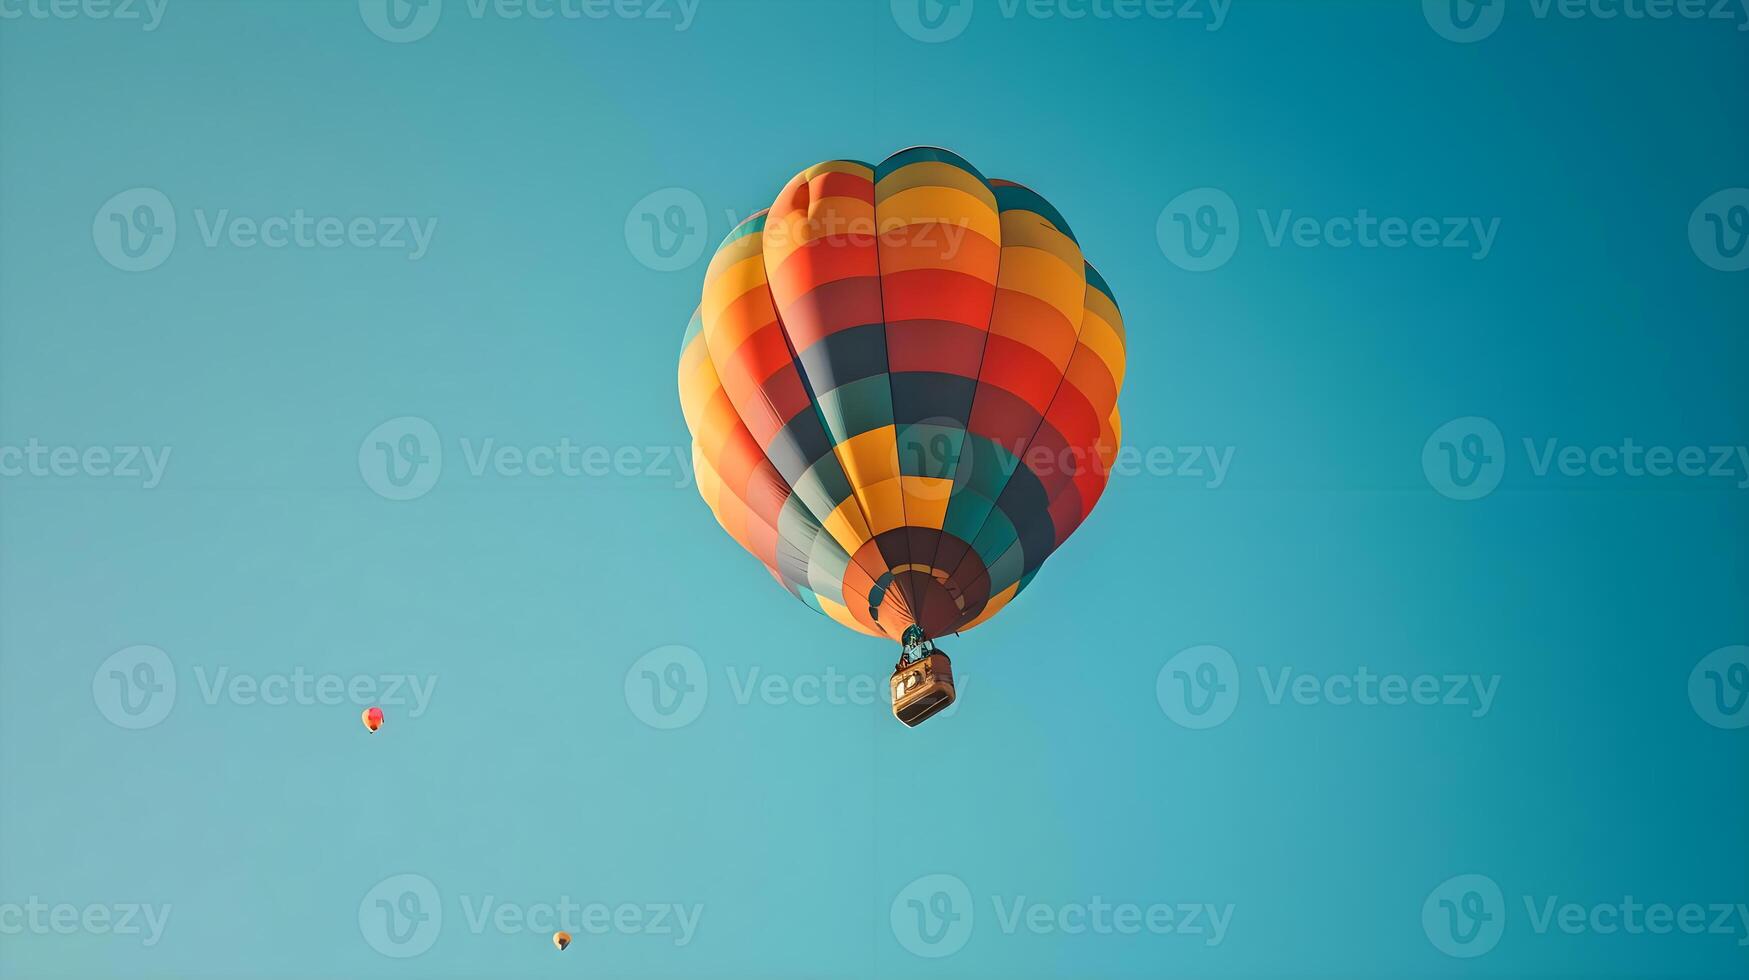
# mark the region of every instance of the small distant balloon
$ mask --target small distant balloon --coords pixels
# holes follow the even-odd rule
[[[562,931],[558,931],[553,936],[553,942],[556,948],[561,951],[565,950],[571,942],[571,936],[568,932]]]
[[[362,711],[362,721],[367,730],[374,733],[381,727],[384,717],[383,710],[375,705]]]

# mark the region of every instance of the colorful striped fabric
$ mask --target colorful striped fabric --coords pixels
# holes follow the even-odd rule
[[[1122,321],[1108,285],[1085,260],[1065,220],[1045,199],[1019,184],[985,178],[965,160],[944,149],[917,146],[875,165],[837,159],[811,167],[788,182],[771,208],[741,223],[717,249],[706,274],[701,302],[685,334],[678,384],[701,493],[722,526],[794,596],[851,629],[897,640],[915,623],[931,638],[976,627],[1012,600],[1091,511],[1105,486],[1121,435],[1117,405],[1126,361]]]

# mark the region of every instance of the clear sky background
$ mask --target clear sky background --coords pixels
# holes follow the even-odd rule
[[[0,885],[0,975],[22,977],[1741,977],[1749,952],[1749,449],[1749,126],[1749,17],[1603,17],[1593,6],[1388,2],[1013,3],[1006,0],[669,0],[663,6],[328,0],[90,4],[0,0]],[[1051,199],[1114,289],[1129,327],[1124,439],[1140,457],[1023,596],[988,625],[944,643],[964,681],[959,707],[913,731],[892,720],[882,686],[896,651],[806,610],[720,532],[689,482],[673,370],[710,247],[802,167],[837,156],[872,160],[917,143],[940,144]],[[562,912],[577,940],[561,954],[547,940]],[[357,718],[372,702],[388,716],[375,736]]]

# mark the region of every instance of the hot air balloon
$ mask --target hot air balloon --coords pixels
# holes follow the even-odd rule
[[[892,681],[895,715],[911,726],[946,707],[954,698],[950,663],[932,641],[975,628],[1003,608],[1033,581],[1043,563],[1085,520],[1105,488],[1121,435],[1117,401],[1124,375],[1125,335],[1111,288],[1086,260],[1064,217],[1038,193],[1013,182],[986,178],[965,159],[940,148],[914,146],[876,165],[839,159],[812,166],[790,179],[771,206],[736,226],[710,260],[699,305],[685,333],[678,382],[700,492],[722,527],[800,601],[852,630],[901,643]]]
[[[571,935],[567,932],[561,930],[554,933],[552,940],[556,948],[561,951],[565,950],[571,942]]]
[[[382,708],[375,706],[371,706],[363,711],[361,716],[364,726],[372,733],[376,732],[382,725],[384,718]]]

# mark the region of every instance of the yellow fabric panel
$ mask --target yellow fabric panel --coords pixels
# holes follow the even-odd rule
[[[954,484],[954,479],[918,476],[901,476],[905,522],[911,526],[938,529],[942,527]]]
[[[759,254],[762,250],[759,234],[749,234],[723,245],[713,255],[707,266],[705,277],[706,285],[723,270],[743,261],[750,256]]]
[[[824,613],[835,621],[856,631],[867,635],[885,638],[885,634],[870,629],[855,619],[846,606],[816,593],[815,597]]]
[[[993,201],[988,204],[963,190],[954,188],[926,186],[907,189],[891,195],[877,194],[882,234],[890,233],[895,226],[938,221],[964,228],[993,242],[1000,241],[1001,227]],[[885,191],[887,185],[884,181],[879,190]]]
[[[872,536],[864,522],[857,498],[853,495],[837,506],[835,510],[821,522],[822,528],[852,557]]]
[[[767,292],[764,260],[758,253],[738,262],[724,267],[706,281],[700,307],[703,330],[708,336],[720,331],[725,312],[751,293],[755,293],[753,308],[770,308],[769,299],[757,300]],[[729,319],[740,321],[740,330],[736,335],[723,337],[728,346],[720,349],[732,351],[754,330],[771,321],[771,317],[743,316]],[[718,336],[711,336],[713,347],[718,341]]]
[[[866,487],[897,476],[900,472],[896,441],[896,426],[886,425],[858,434],[836,444],[833,449],[853,487]]]
[[[904,509],[905,502],[899,476],[894,476],[873,484],[859,487],[859,492],[872,529],[876,535],[905,526],[907,515]]]
[[[918,160],[889,173],[877,182],[877,200],[884,202],[887,196],[894,195],[914,187],[937,187],[959,190],[976,198],[982,205],[994,214],[999,208],[994,194],[986,184],[961,167],[943,161]]]
[[[698,432],[712,399],[722,388],[713,364],[707,356],[699,356],[690,364],[684,362],[680,380],[680,393],[684,416],[690,431]],[[703,355],[705,346],[702,334],[689,346],[689,355],[694,347]]]
[[[1032,212],[1021,210],[1007,210],[1001,214],[1001,241],[1005,247],[1033,249],[1053,255],[1073,271],[1075,280],[1085,285],[1085,260],[1077,243],[1040,216]],[[1076,317],[1084,303],[1084,291],[1077,290],[1074,305]]]
[[[1099,295],[1097,290],[1088,289],[1089,300],[1083,320],[1078,342],[1093,351],[1105,365],[1117,388],[1121,389],[1126,363],[1126,355],[1122,338],[1105,311],[1100,310],[1093,299]],[[1103,304],[1109,309],[1109,304]]]
[[[1078,263],[1070,265],[1054,254],[1044,250],[1016,246],[1004,239],[998,288],[1037,297],[1061,313],[1065,321],[1072,326],[1079,323],[1083,314],[1087,289],[1082,266]]]
[[[719,524],[737,544],[750,554],[757,554],[750,535],[748,523],[752,516],[745,503],[726,488],[719,475],[695,445],[694,458],[697,485],[701,496],[706,501]]]
[[[692,459],[695,472],[695,481],[700,495],[715,514],[717,508],[716,500],[721,491],[722,484],[719,476],[696,441],[693,445]]]
[[[843,160],[824,161],[808,168],[801,173],[800,178],[810,182],[819,177],[837,173],[845,173],[854,175],[871,182],[874,178],[874,169],[857,161]]]
[[[695,440],[707,448],[712,455],[722,454],[732,435],[745,427],[726,394],[720,392],[713,396],[701,414]]]

